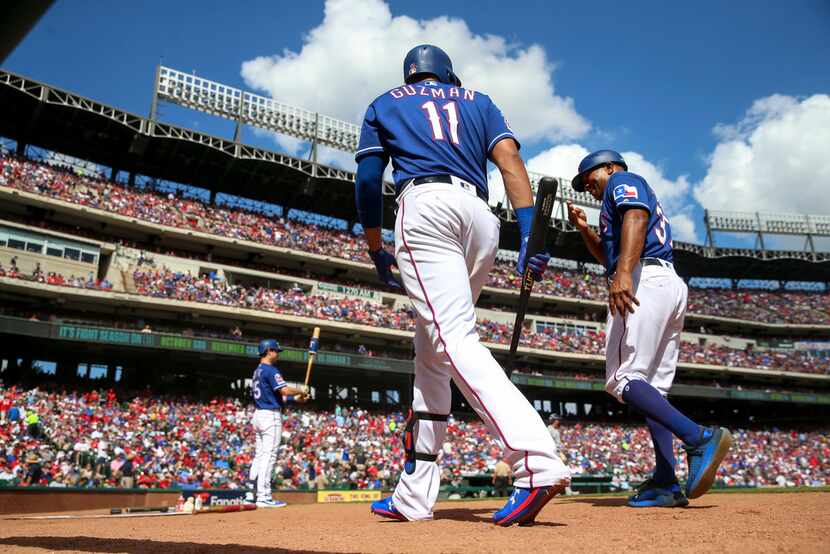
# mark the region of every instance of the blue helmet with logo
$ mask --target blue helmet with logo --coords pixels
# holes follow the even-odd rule
[[[440,82],[461,87],[461,82],[457,75],[453,72],[452,63],[447,53],[437,46],[425,44],[414,47],[408,52],[404,60],[403,67],[404,79],[407,84],[422,78],[424,74],[433,74]]]
[[[592,170],[607,163],[613,163],[621,165],[627,171],[627,165],[620,153],[615,151],[606,149],[593,152],[585,157],[579,164],[578,173],[572,180],[571,185],[573,189],[582,193],[585,189],[583,181],[584,177]]]
[[[260,356],[265,356],[269,350],[275,350],[280,353],[283,349],[278,342],[274,339],[264,339],[259,343],[258,350]]]

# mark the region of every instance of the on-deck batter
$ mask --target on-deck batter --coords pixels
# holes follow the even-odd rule
[[[627,164],[618,152],[600,149],[584,158],[571,185],[579,192],[586,190],[602,203],[599,219],[599,235],[589,227],[585,212],[568,202],[569,219],[581,233],[587,247],[597,260],[605,266],[610,280],[606,340],[606,390],[620,401],[630,405],[645,415],[655,448],[656,468],[654,473],[628,501],[630,507],[664,506],[668,507],[685,506],[690,498],[698,498],[710,489],[716,472],[732,441],[729,431],[723,428],[705,428],[698,425],[674,408],[666,399],[674,379],[687,300],[687,286],[674,270],[671,227],[653,190],[641,176],[627,171]],[[683,493],[676,478],[672,433],[685,442],[690,474]]]
[[[445,438],[451,402],[450,378],[503,446],[515,476],[514,492],[504,508],[493,515],[495,524],[531,523],[540,509],[569,483],[570,473],[558,456],[542,419],[478,339],[474,306],[494,262],[499,240],[499,221],[489,208],[486,164],[489,157],[499,169],[520,227],[521,239],[517,270],[522,274],[533,209],[533,197],[516,138],[499,109],[486,94],[461,87],[447,54],[435,46],[423,45],[410,50],[404,61],[404,84],[379,96],[367,109],[356,158],[358,162],[356,193],[359,218],[365,229],[371,255],[382,281],[392,286],[398,286],[389,268],[399,266],[404,286],[418,314],[415,336],[415,376],[412,411],[404,436],[407,462],[393,496],[372,504],[374,514],[401,520],[431,519],[440,484],[440,470],[435,460]],[[380,229],[382,214],[381,176],[390,156],[398,195],[394,257],[382,248]],[[550,257],[545,253],[526,261],[537,276]]]
[[[307,399],[307,392],[287,385],[275,364],[282,349],[275,339],[266,339],[259,343],[258,350],[261,360],[252,377],[251,390],[255,406],[252,422],[256,438],[255,458],[252,462],[249,473],[250,488],[255,489],[246,500],[253,501],[255,496],[257,506],[263,508],[283,507],[286,503],[272,499],[272,475],[282,434],[282,407],[289,402],[304,403]]]

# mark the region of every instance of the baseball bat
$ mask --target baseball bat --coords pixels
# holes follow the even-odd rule
[[[526,261],[544,249],[554,203],[559,184],[558,180],[548,177],[544,177],[539,182],[534,208],[531,230],[526,251]],[[522,326],[525,316],[534,280],[530,269],[526,264],[520,287],[520,292],[516,315],[506,369],[508,376],[512,374],[515,364],[515,357],[521,334]]]
[[[320,327],[314,327],[313,334],[309,346],[307,370],[304,383],[305,390],[307,390],[313,364],[316,358],[317,352],[319,345]]]
[[[164,513],[168,512],[169,508],[168,506],[160,506],[156,507],[137,507],[117,508],[113,508],[109,511],[112,515],[126,513],[134,513],[155,512],[159,512]]]
[[[195,515],[213,513],[225,513],[256,510],[257,505],[248,503],[250,504],[236,504],[216,506],[210,506],[194,512]]]

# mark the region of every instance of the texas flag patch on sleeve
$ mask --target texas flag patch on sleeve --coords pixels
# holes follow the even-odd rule
[[[623,201],[631,199],[638,199],[638,192],[637,187],[630,185],[622,184],[614,187],[613,193],[615,201]]]
[[[275,381],[274,390],[279,389],[284,387],[288,385],[287,384],[279,372],[276,372],[274,376]]]

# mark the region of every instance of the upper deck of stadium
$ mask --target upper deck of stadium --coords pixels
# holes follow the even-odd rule
[[[204,188],[210,191],[248,197],[292,208],[315,211],[350,221],[354,221],[353,173],[343,170],[153,120],[0,69],[0,135],[15,139],[19,148],[32,145],[63,153],[135,175],[143,175]],[[684,276],[739,279],[795,280],[826,282],[830,276],[830,253],[810,251],[778,251],[717,247],[675,242],[676,264]],[[559,257],[586,262],[592,261],[579,236],[562,220],[548,238]],[[507,221],[502,227],[502,246],[511,247],[517,241],[515,224]],[[562,197],[587,202],[568,187],[560,187]],[[392,221],[392,202],[387,202],[385,218]]]

